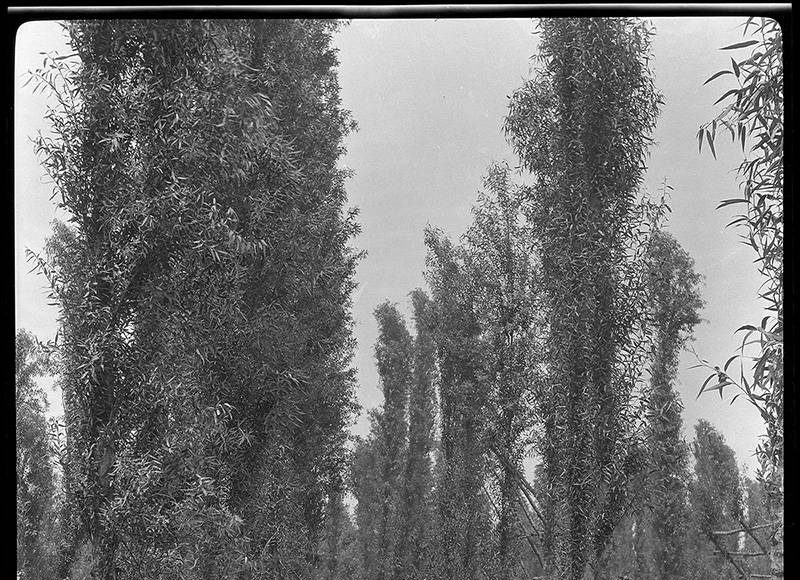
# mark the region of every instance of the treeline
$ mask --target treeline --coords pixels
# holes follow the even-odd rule
[[[681,401],[674,389],[679,357],[703,306],[693,260],[667,231],[668,184],[655,200],[641,190],[647,155],[662,99],[652,82],[649,26],[636,19],[542,19],[536,74],[512,95],[504,129],[530,185],[514,184],[510,168],[495,164],[489,169],[468,230],[457,244],[432,227],[426,230],[428,296],[418,289],[411,296],[416,335],[412,338],[397,307],[387,303],[374,311],[380,332],[375,352],[385,404],[372,414],[370,434],[356,443],[350,483],[355,500],[356,560],[347,562],[348,575],[357,567],[361,578],[425,578],[694,579],[770,577],[769,548],[776,514],[768,509],[763,477],[758,483],[739,473],[733,453],[710,423],[699,421],[691,449],[682,439]],[[533,464],[536,477],[525,477]]]
[[[350,474],[350,487],[356,504],[341,540],[342,549],[333,574],[325,578],[346,579],[377,578],[551,578],[545,566],[554,541],[547,507],[552,500],[544,482],[541,462],[532,469],[536,475],[529,481],[522,460],[513,464],[500,454],[504,420],[499,375],[480,372],[484,398],[472,397],[458,404],[460,416],[449,414],[457,403],[433,384],[445,388],[438,371],[435,331],[437,305],[420,290],[410,293],[416,333],[412,336],[397,306],[385,303],[374,312],[380,328],[376,351],[385,401],[383,407],[372,412],[370,434],[356,442]],[[681,437],[681,405],[671,383],[652,380],[647,388],[656,390],[644,416],[642,462],[628,486],[631,499],[599,558],[590,568],[593,578],[691,579],[740,578],[744,575],[769,574],[769,565],[762,551],[770,522],[763,486],[738,468],[734,453],[711,423],[700,419],[688,446]],[[473,448],[469,464],[444,440],[452,423],[459,423]],[[531,423],[519,429],[518,446],[531,455],[534,436]],[[746,568],[729,554],[754,554]]]
[[[355,125],[339,99],[332,21],[290,20],[162,20],[80,20],[65,24],[73,55],[49,56],[33,78],[35,90],[48,90],[56,103],[47,116],[53,130],[37,139],[36,150],[54,183],[56,202],[70,219],[56,224],[43,256],[31,256],[49,280],[59,312],[57,344],[51,349],[64,401],[63,447],[57,457],[62,484],[61,501],[46,503],[54,485],[43,449],[41,417],[18,415],[19,443],[18,493],[32,495],[18,501],[19,578],[135,578],[308,578],[325,568],[343,492],[347,427],[355,411],[350,302],[356,254],[348,245],[358,230],[354,213],[346,211],[345,172],[338,167],[344,137]],[[38,367],[24,368],[30,340],[23,334],[18,341],[18,409],[25,414],[20,387]],[[35,528],[43,521],[55,522],[59,533],[44,536]],[[38,397],[28,397],[34,414]]]

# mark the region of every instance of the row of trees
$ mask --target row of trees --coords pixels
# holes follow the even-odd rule
[[[442,524],[439,508],[448,501],[438,493],[449,481],[444,479],[439,429],[435,427],[436,404],[434,346],[421,311],[431,313],[432,303],[420,290],[412,293],[417,333],[412,339],[397,308],[386,304],[376,311],[382,330],[378,349],[384,360],[402,361],[406,368],[405,383],[395,382],[395,394],[407,390],[406,404],[394,407],[397,426],[408,425],[407,435],[400,449],[402,470],[394,480],[396,494],[384,482],[388,450],[377,440],[385,434],[374,427],[370,437],[358,443],[348,479],[357,501],[355,526],[339,495],[331,499],[326,510],[330,531],[320,551],[323,559],[314,576],[330,580],[384,577],[411,578],[451,578],[441,561],[446,539],[439,531]],[[600,578],[740,578],[744,572],[764,575],[770,568],[764,559],[744,567],[728,554],[757,554],[765,548],[763,531],[769,524],[763,486],[738,473],[733,452],[714,428],[701,419],[693,442],[694,476],[690,476],[686,463],[689,447],[679,446],[674,450],[679,459],[662,462],[662,469],[636,483],[640,503],[614,531],[600,566]],[[30,335],[18,332],[17,395],[18,418],[17,567],[24,578],[57,577],[58,550],[66,545],[60,537],[63,505],[57,469],[42,458],[48,456],[44,395],[31,380],[46,370],[46,360]],[[541,555],[541,516],[532,509],[546,496],[538,470],[532,486],[527,486],[523,476],[517,474],[511,522],[505,530],[511,541],[502,539],[502,471],[487,472],[479,498],[459,508],[478,512],[472,536],[484,542],[469,565],[490,577],[529,578],[544,573]],[[673,487],[654,492],[670,464],[676,476]],[[389,491],[389,520],[381,527],[382,504],[378,494]],[[380,545],[392,547],[390,565],[376,557]],[[466,520],[451,523],[450,529],[460,530]],[[383,409],[373,416],[380,423]],[[529,503],[528,493],[537,499]]]
[[[741,372],[741,388],[761,411],[769,429],[758,484],[740,476],[732,452],[709,423],[698,423],[692,450],[682,440],[681,403],[674,389],[679,354],[698,321],[702,301],[692,259],[666,231],[668,185],[655,200],[640,187],[661,99],[652,82],[649,25],[631,18],[542,19],[536,74],[512,95],[504,129],[530,184],[517,185],[507,165],[490,166],[469,228],[458,244],[433,227],[426,230],[428,292],[412,291],[413,335],[397,307],[386,302],[374,310],[380,332],[375,352],[385,403],[371,415],[371,430],[347,457],[346,427],[354,413],[350,295],[357,256],[347,245],[358,229],[353,212],[345,212],[344,172],[336,166],[352,122],[339,100],[331,36],[338,24],[322,21],[76,21],[66,25],[75,55],[50,58],[33,78],[59,102],[48,116],[55,134],[38,138],[37,147],[70,223],[56,224],[44,256],[30,256],[49,280],[60,311],[58,341],[43,349],[26,333],[17,334],[18,570],[22,578],[305,578],[348,579],[607,578],[667,579],[782,576],[782,528],[773,534],[782,504],[782,155],[782,101],[763,116],[753,108],[779,98],[780,34],[762,22],[765,50],[733,65],[742,82],[736,103],[700,135],[713,145],[716,123],[729,127],[734,138],[760,130],[757,156],[743,165],[748,241],[759,253],[775,318],[745,329],[761,336],[752,385]],[[58,374],[66,410],[60,438],[49,435],[36,378],[46,371]],[[736,383],[725,374],[733,359],[715,373],[719,388]],[[348,487],[356,501],[353,520],[344,501]]]
[[[25,578],[252,578],[307,577],[324,567],[341,506],[347,425],[354,412],[350,295],[357,256],[347,245],[358,229],[353,212],[345,212],[344,172],[337,167],[344,136],[354,128],[348,112],[341,107],[331,37],[339,24],[328,21],[260,20],[87,20],[65,25],[75,54],[49,58],[33,79],[58,102],[48,115],[53,131],[38,138],[36,148],[55,185],[57,202],[70,221],[56,224],[44,256],[32,256],[49,280],[59,311],[59,334],[53,353],[64,401],[63,504],[58,510],[61,550],[43,567],[41,550],[26,547],[20,574]],[[33,526],[41,508],[29,507],[26,522]]]
[[[533,184],[512,185],[508,167],[491,166],[470,227],[458,245],[434,229],[427,229],[429,300],[412,293],[417,338],[411,338],[396,307],[386,304],[376,311],[380,332],[376,351],[385,404],[373,417],[371,433],[356,446],[352,478],[363,578],[614,578],[623,577],[670,579],[764,576],[769,570],[762,530],[770,527],[761,484],[740,478],[733,454],[710,424],[701,421],[696,428],[694,478],[689,471],[690,450],[682,440],[681,404],[674,388],[680,351],[698,322],[702,301],[692,259],[665,230],[667,185],[656,202],[640,192],[661,96],[654,89],[649,63],[651,28],[636,19],[542,19],[537,75],[512,95],[504,130]],[[408,551],[402,514],[414,488],[415,505],[426,506],[427,528],[437,532]],[[425,445],[416,444],[419,384],[438,385],[438,438],[428,428],[434,396],[426,388]],[[427,465],[434,458],[433,474],[424,471],[428,495],[422,497],[412,482],[412,465]],[[523,475],[523,459],[532,453],[538,463],[533,485]],[[429,343],[437,365],[413,355]]]

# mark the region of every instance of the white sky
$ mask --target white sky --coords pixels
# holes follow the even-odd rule
[[[382,402],[372,353],[378,331],[371,312],[385,298],[397,302],[410,317],[407,294],[415,287],[423,287],[424,256],[423,229],[429,222],[457,238],[467,228],[481,179],[491,160],[517,162],[500,131],[509,96],[525,79],[537,44],[530,19],[411,20],[354,20],[334,38],[339,50],[342,100],[359,124],[359,131],[348,138],[345,164],[357,172],[348,185],[350,204],[359,207],[363,233],[354,244],[369,253],[358,269],[354,309],[358,347],[354,361],[359,373],[358,396],[365,410]],[[717,145],[718,159],[697,152],[696,129],[718,112],[712,104],[728,87],[729,75],[702,87],[710,74],[729,66],[730,52],[716,49],[741,40],[740,17],[652,18],[657,30],[653,43],[656,83],[666,102],[655,136],[658,143],[653,150],[646,186],[654,192],[665,177],[674,188],[670,229],[695,260],[697,270],[705,276],[703,323],[696,330],[695,348],[705,359],[722,364],[739,344],[732,332],[742,324],[760,321],[762,310],[755,298],[759,281],[750,249],[739,243],[736,232],[725,227],[737,207],[714,210],[720,200],[736,196],[735,170],[742,151],[723,136]],[[41,64],[40,51],[67,51],[65,40],[56,23],[43,21],[24,24],[17,34],[15,85],[15,274],[16,324],[45,339],[55,336],[57,310],[47,305],[45,279],[29,272],[24,249],[41,250],[56,210],[49,198],[52,194],[27,138],[46,127],[43,116],[47,102],[43,95],[31,95],[31,85],[22,89],[24,72]],[[688,369],[695,361],[688,352],[682,357],[678,388],[685,404],[684,421],[688,439],[698,418],[705,417],[721,430],[741,461],[755,470],[753,451],[763,427],[756,411],[741,398],[731,405],[713,393],[694,399],[706,375],[704,369]],[[61,413],[60,396],[51,392],[51,413]],[[367,425],[364,412],[353,432],[366,433]]]

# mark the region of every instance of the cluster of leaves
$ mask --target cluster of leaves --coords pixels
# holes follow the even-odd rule
[[[783,509],[783,425],[784,403],[783,334],[783,130],[784,119],[783,78],[783,39],[780,25],[776,20],[749,18],[744,25],[743,35],[751,38],[721,49],[728,50],[752,49],[748,58],[731,58],[731,68],[714,73],[705,83],[726,75],[733,75],[739,85],[720,96],[718,103],[734,98],[712,121],[700,128],[698,136],[700,150],[704,136],[715,158],[714,145],[717,127],[727,128],[734,142],[738,140],[744,154],[748,138],[751,142],[747,155],[738,168],[741,191],[739,197],[723,200],[718,207],[740,204],[746,209],[728,224],[744,230],[742,240],[756,252],[756,263],[763,280],[759,295],[769,313],[759,324],[747,324],[736,330],[744,334],[739,352],[727,360],[722,369],[715,367],[699,391],[717,389],[721,395],[725,387],[734,386],[740,390],[731,401],[743,394],[760,412],[766,427],[766,437],[756,450],[760,465],[759,476],[768,487],[772,513],[780,515]],[[780,528],[773,541],[775,574],[782,576],[782,532]],[[738,378],[733,378],[726,372],[734,361],[739,361]],[[711,369],[712,365],[703,359],[701,365]]]
[[[331,36],[338,24],[326,21],[108,20],[71,22],[66,25],[75,56],[47,61],[34,78],[52,90],[58,104],[48,115],[54,133],[37,139],[37,150],[55,183],[58,205],[68,213],[70,224],[57,224],[44,260],[34,256],[52,284],[52,297],[60,308],[60,354],[66,425],[65,477],[71,564],[101,577],[216,578],[245,573],[251,578],[313,573],[326,533],[326,505],[335,499],[345,461],[345,428],[354,410],[349,301],[356,256],[347,243],[358,230],[353,213],[345,214],[344,172],[335,167],[352,122],[340,105]]]
[[[782,400],[782,376],[779,363],[782,359],[783,239],[783,81],[781,28],[775,20],[763,19],[752,34],[762,37],[728,46],[722,50],[738,49],[756,45],[750,57],[737,63],[732,57],[733,71],[725,70],[716,73],[706,83],[724,74],[735,74],[740,86],[727,92],[718,102],[735,95],[737,100],[724,108],[716,119],[701,129],[711,146],[714,141],[716,124],[720,124],[730,129],[733,139],[738,135],[744,152],[748,136],[756,142],[750,146],[749,155],[738,168],[742,181],[742,196],[722,201],[719,208],[734,204],[747,204],[746,213],[735,217],[730,224],[745,228],[747,232],[743,237],[759,256],[756,262],[765,282],[761,297],[768,302],[767,309],[774,313],[757,326],[747,325],[737,330],[746,332],[742,349],[750,345],[749,339],[756,333],[761,352],[755,359],[752,386],[742,374],[741,386],[744,393],[761,411],[767,425],[777,425],[783,427],[776,408]],[[780,444],[778,439],[775,450],[763,449],[771,463],[779,464]],[[743,354],[728,360],[723,371]],[[745,23],[745,35],[753,20]],[[736,384],[728,378],[727,383]]]

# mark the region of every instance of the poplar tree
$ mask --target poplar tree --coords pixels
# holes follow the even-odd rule
[[[398,541],[402,532],[400,528],[403,524],[401,512],[404,467],[408,456],[408,410],[409,390],[413,374],[413,342],[402,316],[394,305],[386,302],[376,308],[375,317],[378,323],[379,337],[375,347],[375,354],[384,400],[382,411],[377,417],[378,430],[376,439],[379,460],[378,469],[379,477],[378,488],[379,516],[377,531],[377,568],[375,578],[379,580],[393,578],[401,562],[401,555],[398,551]]]
[[[39,261],[59,305],[68,455],[67,498],[76,508],[72,522],[75,568],[99,577],[205,578],[247,574],[254,578],[308,573],[316,567],[326,501],[335,496],[337,478],[344,465],[344,428],[353,412],[349,299],[356,256],[346,246],[358,227],[344,209],[344,173],[336,167],[343,137],[353,126],[339,102],[331,35],[337,24],[329,21],[105,20],[71,22],[67,26],[75,56],[48,61],[38,80],[53,89],[59,104],[49,115],[56,137],[42,136],[37,145],[71,225],[58,225],[48,246],[48,260]]]
[[[543,294],[548,319],[547,354],[549,393],[542,413],[546,432],[543,454],[548,489],[554,509],[554,568],[562,578],[581,580],[589,567],[598,561],[617,522],[621,519],[627,481],[637,462],[628,432],[631,419],[628,409],[634,378],[620,360],[639,338],[631,336],[639,302],[622,292],[627,260],[625,240],[644,173],[646,157],[661,100],[654,87],[649,65],[651,29],[643,22],[627,18],[542,19],[537,74],[512,96],[505,131],[524,166],[535,178],[528,210],[541,243]]]
[[[650,471],[646,483],[648,499],[652,509],[648,519],[653,531],[655,542],[654,565],[656,578],[663,580],[676,580],[687,577],[687,564],[685,553],[689,523],[687,488],[688,482],[688,449],[682,438],[682,406],[674,385],[682,345],[688,340],[693,327],[700,322],[699,311],[704,304],[698,293],[700,277],[694,270],[693,261],[672,236],[660,231],[652,235],[648,248],[646,277],[652,309],[654,335],[649,390],[647,394]]]
[[[431,301],[424,291],[417,289],[410,294],[414,316],[415,329],[413,361],[413,378],[409,389],[408,432],[408,449],[403,477],[398,547],[398,554],[401,564],[395,577],[409,580],[425,578],[431,571],[433,521],[432,490],[432,459],[431,454],[434,442],[435,396],[435,345],[430,327]]]
[[[370,417],[370,431],[367,438],[357,438],[352,457],[348,481],[348,485],[356,501],[354,512],[354,518],[357,531],[357,539],[360,571],[365,579],[375,577],[380,564],[377,560],[379,529],[381,513],[381,490],[379,472],[381,459],[376,439],[379,422],[379,412],[373,412]]]
[[[692,511],[691,528],[695,538],[697,553],[691,572],[693,578],[716,577],[739,578],[748,576],[746,566],[727,558],[725,552],[735,552],[737,537],[723,536],[713,533],[737,527],[743,514],[742,489],[739,482],[739,474],[734,453],[722,436],[709,422],[701,419],[695,426],[695,438],[692,447],[695,463],[695,478],[690,488],[690,503]]]
[[[487,349],[487,378],[490,388],[488,421],[491,441],[492,477],[497,496],[497,577],[507,580],[514,577],[520,562],[522,524],[518,514],[522,461],[530,438],[533,419],[531,405],[538,376],[536,366],[541,360],[537,342],[537,330],[541,321],[537,315],[536,298],[538,287],[535,241],[522,212],[526,190],[511,183],[509,167],[498,164],[491,165],[484,180],[484,189],[473,209],[474,220],[463,239],[466,274],[470,279],[476,313],[482,331],[481,338]]]
[[[454,245],[442,233],[428,227],[425,233],[425,240],[428,250],[426,275],[432,294],[432,320],[439,373],[439,390],[441,437],[435,496],[436,510],[436,525],[439,530],[436,551],[436,578],[481,578],[491,558],[491,527],[484,488],[487,477],[487,428],[485,417],[489,410],[490,384],[486,375],[485,346],[480,339],[481,329],[476,313],[470,278],[466,271],[464,249]]]

